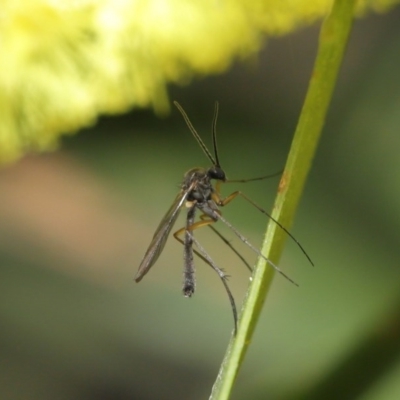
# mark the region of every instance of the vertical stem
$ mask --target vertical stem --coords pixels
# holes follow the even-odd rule
[[[285,168],[279,187],[272,216],[287,228],[291,226],[319,140],[346,47],[352,24],[355,0],[335,0],[330,13],[325,19],[322,25],[319,37],[319,43],[317,56],[308,89]],[[229,398],[242,361],[249,345],[275,271],[260,258],[245,300],[241,315],[238,333],[236,338],[232,338],[211,393],[210,400],[224,400]],[[262,253],[274,263],[278,263],[286,238],[284,233],[276,224],[269,222],[262,248]]]

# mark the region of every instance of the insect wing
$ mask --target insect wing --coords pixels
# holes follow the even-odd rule
[[[188,195],[189,190],[182,191],[178,194],[173,203],[163,218],[156,230],[152,240],[139,267],[138,271],[135,277],[135,281],[139,282],[155,263],[159,257],[166,243],[169,234],[176,221],[180,211]]]

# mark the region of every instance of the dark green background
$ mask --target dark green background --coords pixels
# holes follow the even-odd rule
[[[120,117],[102,118],[95,127],[63,140],[61,150],[51,155],[31,156],[0,172],[0,399],[139,399],[208,399],[233,326],[231,311],[221,283],[208,266],[197,261],[198,287],[195,295],[190,301],[181,295],[182,247],[171,238],[157,264],[139,285],[132,280],[155,228],[177,193],[184,171],[195,166],[209,166],[175,108],[170,115],[161,120],[150,111],[135,111]],[[400,138],[400,14],[398,9],[384,16],[375,15],[356,22],[317,155],[292,230],[317,265],[313,269],[293,242],[289,241],[280,265],[301,287],[297,288],[277,275],[235,389],[233,399],[266,399],[313,398],[306,394],[349,358],[352,353],[399,308],[400,273],[400,164],[399,160]],[[230,178],[254,177],[282,169],[300,110],[315,54],[318,31],[316,26],[287,37],[271,39],[259,57],[236,65],[224,75],[197,79],[190,86],[170,88],[170,98],[180,102],[205,141],[209,143],[214,100],[221,102],[218,126],[221,164]],[[400,365],[396,344],[400,339],[395,327],[361,352],[364,360],[336,379],[339,394],[325,393],[318,398],[378,400],[400,399]],[[248,272],[207,229],[195,233],[215,260],[231,276],[230,285],[239,306],[248,284]],[[267,222],[264,216],[240,199],[226,207],[223,214],[258,246]],[[271,209],[278,179],[240,185],[240,189],[267,210]],[[255,257],[227,231],[222,229],[253,264]],[[387,343],[389,357],[383,359],[378,344]],[[224,185],[224,195],[238,189],[239,185]]]

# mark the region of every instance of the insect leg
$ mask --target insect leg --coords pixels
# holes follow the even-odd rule
[[[233,200],[238,196],[240,196],[269,218],[275,223],[295,242],[306,257],[312,266],[314,266],[314,264],[310,257],[298,240],[278,221],[269,214],[269,213],[259,206],[257,204],[241,191],[236,191],[222,199],[216,194],[214,195],[216,203],[220,206],[225,206]]]
[[[228,228],[234,232],[236,236],[252,250],[260,257],[264,259],[267,263],[288,280],[295,285],[298,286],[298,284],[296,283],[287,275],[274,263],[269,259],[262,254],[245,236],[241,234],[237,228],[236,228],[228,221],[215,209],[214,205],[214,201],[208,201],[210,202],[198,203],[197,206],[203,213],[207,215],[213,220],[221,220]],[[196,224],[202,223],[206,223],[208,221],[200,221]]]
[[[237,311],[235,301],[227,283],[228,276],[224,273],[224,271],[217,266],[205,250],[198,241],[194,237],[191,231],[187,231],[188,235],[191,236],[193,242],[196,246],[200,253],[202,257],[200,257],[208,263],[214,270],[220,278],[224,286],[230,301],[232,311],[234,320],[234,335],[236,335],[237,329],[238,318],[237,317]]]
[[[200,218],[205,221],[211,221],[208,225],[211,230],[230,248],[245,265],[251,273],[253,269],[241,254],[236,250],[228,239],[227,239],[211,224],[215,222],[215,221],[211,219],[211,220],[206,219],[208,216],[204,213]]]
[[[294,281],[286,274],[274,263],[269,259],[262,254],[258,249],[254,247],[248,239],[244,236],[229,222],[223,217],[220,215],[217,217],[230,229],[237,235],[242,242],[243,242],[251,249],[260,257],[262,258],[279,273],[288,280],[296,286],[298,286],[298,284]]]
[[[237,311],[235,301],[227,283],[228,274],[227,276],[223,270],[216,265],[206,251],[192,234],[193,230],[203,226],[209,225],[216,221],[208,220],[199,221],[190,225],[189,222],[194,220],[195,210],[189,208],[186,227],[179,230],[173,234],[174,238],[184,245],[185,270],[184,273],[184,283],[183,292],[186,297],[191,297],[195,290],[194,271],[193,253],[194,253],[213,269],[219,276],[225,288],[230,302],[234,320],[235,336],[237,329]],[[179,237],[183,232],[185,233],[184,240]],[[194,243],[198,250],[192,248],[192,244]],[[185,291],[189,289],[192,289],[188,295]],[[189,282],[189,288],[187,285]]]

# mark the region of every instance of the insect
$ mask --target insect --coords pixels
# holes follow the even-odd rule
[[[209,226],[235,253],[245,263],[248,268],[252,270],[245,260],[233,247],[212,225],[217,221],[221,221],[241,240],[280,274],[297,286],[298,285],[270,260],[264,256],[229,222],[223,217],[219,208],[224,206],[240,195],[276,223],[295,241],[312,265],[312,261],[301,245],[292,235],[289,231],[243,193],[239,191],[234,192],[225,198],[221,198],[219,187],[222,182],[245,182],[264,179],[272,175],[244,180],[228,180],[219,162],[216,133],[216,128],[219,106],[218,102],[215,103],[214,115],[212,125],[212,139],[214,154],[213,156],[193,126],[187,115],[178,102],[173,102],[182,115],[189,129],[211,163],[211,167],[207,169],[198,167],[190,169],[184,176],[180,191],[158,226],[151,242],[141,262],[134,280],[138,283],[147,273],[156,262],[160,255],[182,208],[187,207],[186,225],[172,235],[184,246],[184,268],[183,293],[185,297],[191,297],[195,291],[195,279],[194,254],[207,263],[219,276],[226,290],[232,309],[234,321],[234,332],[236,333],[238,320],[235,302],[227,283],[227,276],[222,269],[218,267],[194,236],[194,230],[204,226]],[[196,223],[195,218],[197,209],[202,213],[200,219]],[[212,180],[217,181],[214,188]],[[183,235],[183,239],[179,236]]]

